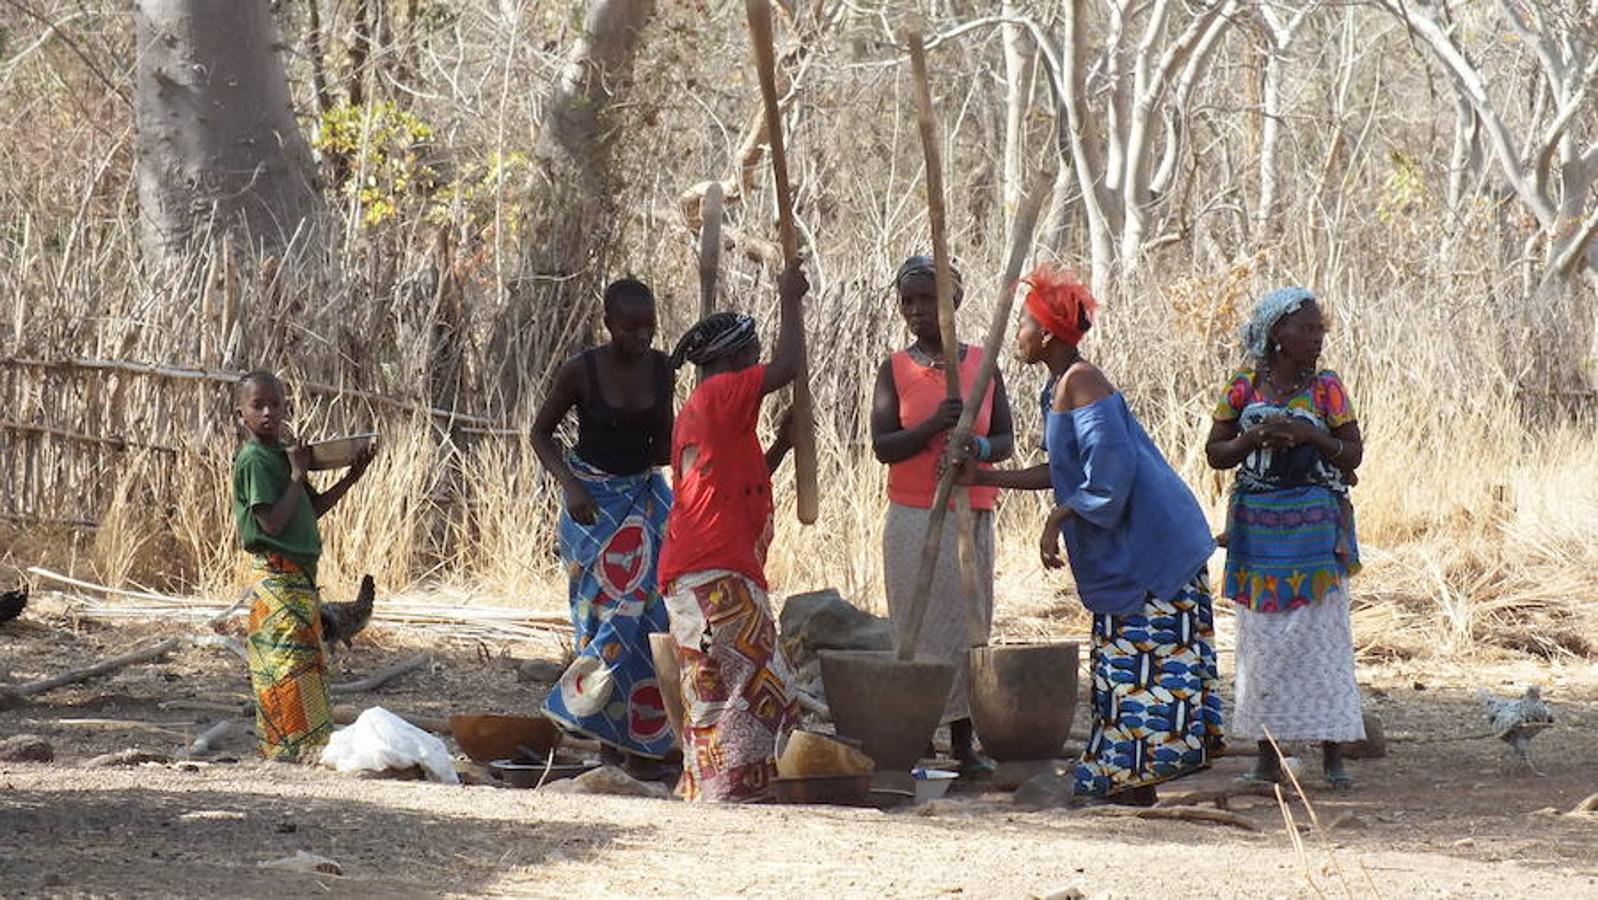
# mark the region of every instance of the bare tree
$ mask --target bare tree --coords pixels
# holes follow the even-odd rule
[[[493,343],[499,362],[500,401],[507,410],[516,408],[529,382],[538,382],[577,340],[590,322],[595,282],[603,277],[602,254],[614,235],[612,157],[619,130],[612,115],[625,93],[645,25],[654,13],[654,0],[590,0],[582,33],[570,48],[549,93],[535,147],[536,164],[535,211],[522,246],[521,270],[503,284],[506,307],[497,324]],[[552,332],[552,319],[563,324]]]
[[[207,222],[241,234],[262,248],[282,247],[323,209],[310,151],[295,122],[283,67],[275,52],[280,39],[266,0],[139,0],[135,12],[138,59],[136,82],[137,178],[145,250],[163,256],[183,247]]]
[[[1422,0],[1379,0],[1387,10],[1405,22],[1415,39],[1447,74],[1459,99],[1453,167],[1468,165],[1480,130],[1501,178],[1536,225],[1527,243],[1526,258],[1541,262],[1535,277],[1533,324],[1545,329],[1550,319],[1578,312],[1573,306],[1573,282],[1584,276],[1590,286],[1598,286],[1598,203],[1591,197],[1598,178],[1598,38],[1598,0],[1496,0],[1494,27],[1507,29],[1536,61],[1531,115],[1523,116],[1514,101],[1505,98],[1467,51],[1459,28],[1439,4]],[[1581,379],[1581,361],[1569,360],[1548,376],[1555,383]],[[1593,335],[1593,303],[1589,302],[1579,325]],[[1587,346],[1582,350],[1592,355],[1598,347]],[[1451,185],[1451,195],[1464,188]]]

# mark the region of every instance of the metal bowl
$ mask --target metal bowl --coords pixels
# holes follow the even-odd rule
[[[378,433],[364,433],[313,443],[308,445],[311,456],[309,469],[320,471],[350,466],[377,443]]]
[[[854,775],[814,776],[787,778],[778,777],[774,782],[777,802],[787,804],[825,804],[847,806],[865,805],[871,793],[872,773]]]
[[[545,784],[582,775],[599,767],[593,763],[556,763],[547,766],[543,761],[520,759],[498,759],[488,764],[491,771],[502,780],[513,787],[530,789]]]

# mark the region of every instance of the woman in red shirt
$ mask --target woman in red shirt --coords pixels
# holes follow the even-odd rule
[[[871,425],[873,448],[878,460],[889,465],[888,506],[883,537],[886,595],[897,638],[903,640],[904,616],[914,600],[920,558],[947,436],[961,415],[963,402],[947,397],[946,362],[938,320],[932,257],[921,255],[906,259],[895,280],[900,312],[915,340],[905,349],[894,352],[880,367],[874,391]],[[954,517],[946,518],[941,549],[928,600],[918,651],[956,664],[956,676],[941,720],[949,725],[952,751],[966,777],[989,775],[994,766],[975,751],[968,695],[968,649],[987,644],[992,622],[994,488],[970,488],[970,501],[975,515],[976,594],[967,596],[960,569]],[[975,419],[968,454],[983,465],[1009,458],[1013,449],[1013,425],[1002,376],[996,373]],[[968,392],[982,363],[982,348],[961,344],[957,355],[963,393]],[[958,272],[954,272],[956,304],[962,297]]]
[[[797,710],[766,592],[764,564],[771,537],[773,506],[770,475],[791,447],[785,427],[771,448],[762,452],[756,432],[762,398],[793,381],[804,355],[802,299],[810,287],[797,261],[785,268],[779,281],[782,317],[772,362],[759,365],[760,346],[754,320],[745,314],[716,313],[695,326],[681,338],[670,360],[676,368],[689,361],[699,367],[702,380],[676,418],[672,444],[675,497],[659,562],[659,574],[681,670],[684,769],[677,793],[690,800],[755,801],[771,797],[777,745],[797,720]]]

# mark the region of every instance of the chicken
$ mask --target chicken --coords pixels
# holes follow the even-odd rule
[[[25,585],[21,588],[0,593],[0,624],[18,618],[26,607],[29,597],[29,587]]]
[[[322,640],[325,648],[330,652],[340,641],[348,648],[352,638],[366,627],[371,617],[375,598],[375,584],[371,575],[364,575],[355,601],[323,603],[320,608],[322,627]]]
[[[1534,736],[1554,723],[1552,711],[1542,700],[1539,687],[1534,685],[1527,688],[1521,697],[1513,699],[1500,699],[1483,690],[1477,691],[1496,737],[1508,743],[1512,757],[1533,773],[1539,775],[1529,756],[1529,743]]]

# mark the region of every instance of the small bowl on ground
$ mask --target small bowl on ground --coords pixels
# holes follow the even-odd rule
[[[918,768],[911,771],[915,781],[914,801],[918,803],[944,797],[958,778],[958,773],[937,769]]]
[[[594,763],[565,763],[557,762],[547,766],[543,761],[520,759],[501,759],[490,762],[489,767],[493,774],[512,787],[530,789],[559,780],[573,778],[600,767]]]
[[[872,774],[862,774],[818,776],[787,778],[780,777],[774,780],[777,802],[787,804],[824,804],[846,806],[866,805],[871,792]]]
[[[475,762],[486,765],[498,760],[513,759],[523,754],[523,747],[541,754],[547,754],[560,744],[561,732],[554,722],[542,716],[499,715],[487,714],[463,714],[451,716],[449,722],[452,735],[463,752]]]
[[[309,467],[313,470],[324,470],[348,467],[375,446],[378,439],[378,433],[365,433],[316,442],[308,445],[311,457]]]

